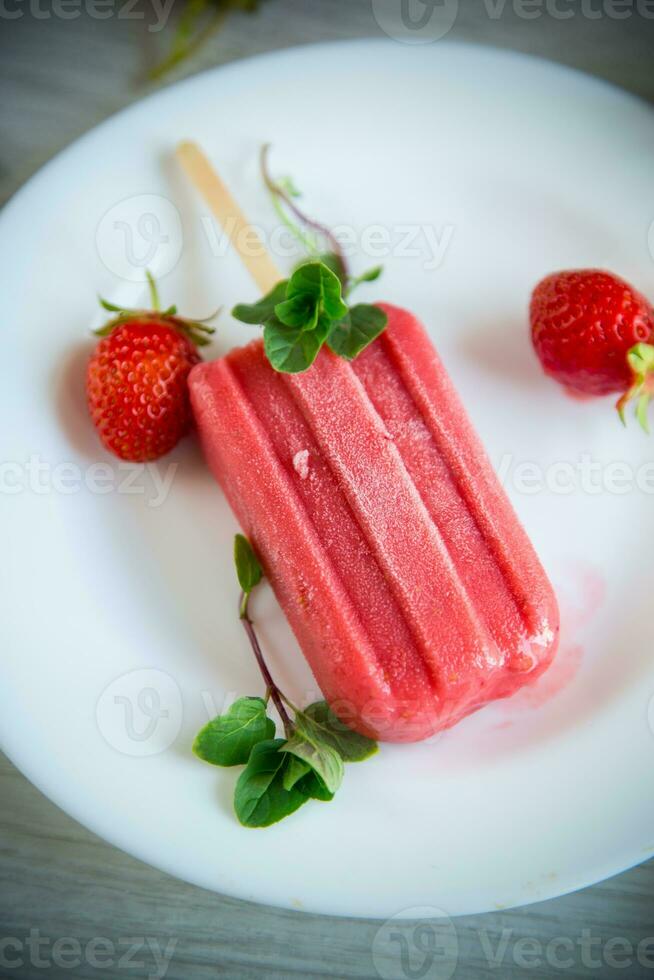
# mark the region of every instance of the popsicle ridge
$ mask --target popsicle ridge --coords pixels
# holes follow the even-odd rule
[[[515,562],[511,557],[510,543],[530,544],[524,530],[513,520],[513,535],[499,534],[488,505],[483,506],[489,492],[495,508],[499,507],[503,516],[513,515],[512,509],[491,468],[484,448],[470,422],[448,374],[444,369],[437,352],[414,317],[393,306],[393,321],[403,320],[403,343],[398,343],[398,331],[390,331],[381,338],[381,348],[386,350],[423,419],[425,424],[439,451],[454,475],[457,489],[468,508],[494,558],[500,563],[502,573],[506,580],[508,593],[521,605],[523,614],[533,596],[533,580],[524,578],[524,569],[516,574]],[[412,345],[420,345],[422,357],[410,359],[406,356],[408,333]]]
[[[396,328],[387,332],[352,364],[380,414],[402,447],[402,456],[440,533],[465,588],[473,594],[480,582],[480,567],[484,573],[484,600],[481,610],[503,659],[516,669],[526,670],[538,667],[543,647],[551,644],[558,625],[558,612],[552,590],[525,532],[520,525],[438,355],[418,321],[404,310],[382,304]]]
[[[439,698],[445,698],[450,686],[444,677],[440,660],[443,646],[447,646],[455,660],[475,658],[481,663],[487,663],[492,645],[484,625],[479,619],[457,573],[437,527],[429,514],[393,440],[350,364],[327,352],[314,365],[310,373],[285,377],[285,383],[292,388],[296,399],[355,514],[358,525],[403,612]],[[435,574],[442,576],[446,588],[435,587]]]
[[[334,465],[333,457],[316,441],[316,431],[298,400],[297,387],[288,375],[272,374],[266,361],[254,350],[253,355],[235,359],[233,369],[281,465],[286,468],[298,499],[324,550],[324,563],[329,563],[348,597],[370,640],[368,651],[395,696],[405,702],[408,697],[415,696],[417,678],[422,695],[429,686],[435,687],[437,679],[430,674],[414,641],[410,625],[364,534]]]

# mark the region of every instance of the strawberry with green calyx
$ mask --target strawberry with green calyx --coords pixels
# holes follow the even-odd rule
[[[621,394],[616,406],[624,423],[624,407],[631,398],[638,398],[636,414],[643,428],[647,430],[647,406],[654,388],[654,310],[649,300],[626,281],[613,273],[599,269],[576,269],[554,273],[544,278],[535,288],[531,296],[530,315],[532,341],[544,371],[573,394],[584,397],[602,396],[613,393]]]
[[[207,344],[213,329],[203,321],[180,317],[174,305],[161,311],[155,282],[148,272],[152,308],[148,310],[125,309],[100,299],[103,308],[116,315],[95,333],[101,338],[88,363],[86,382],[87,399],[91,417],[105,447],[121,459],[136,462],[156,460],[171,450],[191,428],[192,418],[187,382],[190,369],[202,359],[197,347]]]
[[[632,399],[636,399],[636,416],[641,426],[646,433],[650,431],[648,419],[648,409],[650,401],[654,396],[654,345],[643,343],[639,343],[630,349],[627,356],[628,363],[633,373],[633,384],[618,401],[616,406],[623,424],[626,424],[625,415],[626,406]]]
[[[115,313],[116,316],[94,332],[96,336],[107,336],[118,326],[135,318],[142,319],[150,318],[171,323],[196,346],[204,346],[210,343],[210,337],[216,330],[207,324],[218,315],[218,311],[203,319],[195,319],[183,318],[177,315],[177,305],[172,305],[161,311],[157,285],[150,272],[146,270],[146,275],[150,293],[151,309],[135,309],[119,306],[99,297],[100,306],[108,312]]]

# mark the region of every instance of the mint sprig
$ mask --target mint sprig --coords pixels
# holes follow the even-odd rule
[[[217,766],[246,766],[237,781],[234,797],[234,810],[240,822],[247,827],[266,827],[288,816],[310,799],[330,801],[340,786],[344,775],[344,763],[365,760],[377,751],[377,743],[351,730],[333,714],[325,701],[316,702],[301,710],[295,707],[276,685],[266,664],[255,629],[249,614],[249,596],[263,578],[263,571],[250,542],[242,535],[237,535],[234,544],[234,561],[241,590],[239,614],[266,685],[266,697],[241,697],[228,710],[205,725],[198,733],[193,744],[193,752],[202,760]],[[285,738],[275,738],[275,722],[266,714],[270,699],[274,704],[283,723]]]
[[[385,329],[388,316],[378,307],[368,304],[358,304],[350,309],[344,299],[342,279],[323,260],[302,263],[288,279],[277,284],[273,290],[256,303],[236,305],[231,314],[237,319],[248,324],[259,323],[264,327],[264,346],[266,355],[274,370],[285,373],[299,373],[309,369],[325,342],[333,352],[349,360],[353,359]]]
[[[274,180],[270,174],[267,160],[269,147],[265,145],[261,153],[261,170],[263,179],[278,217],[297,239],[309,257],[297,267],[289,278],[278,283],[266,296],[253,304],[237,304],[231,314],[243,323],[264,326],[264,351],[273,368],[282,373],[300,373],[310,368],[325,342],[336,355],[352,360],[386,328],[387,315],[376,306],[361,304],[349,308],[347,298],[358,285],[377,280],[383,269],[379,265],[354,278],[350,274],[346,257],[337,239],[328,228],[306,215],[297,204],[299,193],[290,179]],[[327,245],[328,251],[320,250],[321,239]]]

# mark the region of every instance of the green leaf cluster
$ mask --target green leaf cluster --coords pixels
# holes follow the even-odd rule
[[[234,563],[242,594],[240,617],[244,620],[267,685],[267,697],[242,697],[235,701],[225,713],[208,722],[198,733],[193,744],[193,751],[198,758],[213,765],[225,767],[245,766],[235,786],[234,806],[237,817],[245,827],[267,827],[291,814],[309,799],[330,801],[342,782],[345,762],[362,761],[377,751],[377,743],[349,729],[331,711],[326,701],[317,702],[300,711],[294,707],[276,686],[265,664],[247,607],[250,594],[263,578],[263,570],[248,539],[240,533],[234,539]],[[284,722],[287,738],[275,738],[275,723],[266,713],[271,695]],[[286,711],[286,706],[296,713],[292,722]]]
[[[386,328],[387,316],[380,308],[367,304],[349,307],[344,298],[345,285],[341,260],[330,253],[317,260],[305,262],[295,269],[290,278],[279,283],[265,296],[255,304],[238,304],[232,311],[233,317],[245,323],[262,325],[264,330],[264,346],[266,355],[274,370],[285,373],[298,373],[308,369],[325,343],[337,355],[352,360]],[[381,270],[378,266],[351,283],[350,290],[360,282],[372,281],[379,276]]]
[[[277,822],[292,813],[310,799],[330,801],[342,782],[345,762],[362,761],[377,752],[377,743],[347,728],[331,711],[325,701],[316,702],[302,711],[296,711],[292,731],[287,739],[276,738],[274,721],[268,717],[266,701],[258,697],[245,697],[237,700],[226,713],[212,720],[200,730],[193,744],[193,751],[202,760],[217,766],[245,765],[236,784],[233,807],[239,820],[246,827],[265,827]]]

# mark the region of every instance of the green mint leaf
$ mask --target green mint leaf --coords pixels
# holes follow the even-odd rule
[[[308,369],[314,361],[326,337],[330,327],[329,321],[325,322],[323,317],[319,319],[317,327],[312,330],[288,327],[273,317],[264,325],[264,346],[266,355],[273,368],[279,372],[292,373],[299,373]]]
[[[197,735],[193,744],[193,753],[204,761],[214,765],[223,766],[246,765],[252,750],[257,743],[274,738],[275,732],[275,724],[266,714],[266,704],[261,697],[243,697],[234,702],[225,714],[217,717],[204,726]]]
[[[356,277],[356,283],[364,283],[376,281],[381,275],[383,271],[383,266],[379,265],[368,270],[361,275]]]
[[[348,728],[330,709],[326,701],[319,701],[310,705],[300,713],[301,718],[295,719],[303,730],[312,732],[314,738],[318,738],[336,750],[345,762],[363,761],[373,755],[379,750],[376,742]]]
[[[317,774],[316,772],[309,768],[307,773],[297,784],[300,790],[313,799],[327,802],[332,800],[335,794],[329,791],[324,783]]]
[[[247,538],[241,534],[236,534],[234,541],[234,561],[240,586],[247,596],[261,580],[263,573],[261,566]]]
[[[265,827],[277,822],[297,810],[310,797],[296,784],[287,790],[284,786],[284,777],[292,756],[278,750],[287,743],[282,739],[273,739],[260,742],[254,746],[247,765],[237,781],[234,798],[234,806],[237,817],[244,826],[253,827]]]
[[[342,782],[344,771],[344,766],[342,758],[334,748],[315,734],[315,727],[303,727],[301,718],[296,716],[296,731],[287,742],[280,751],[294,755],[309,765],[330,793],[334,794]]]
[[[324,801],[331,801],[335,795],[326,786],[324,782],[308,763],[299,757],[289,752],[289,763],[284,773],[283,782],[284,788],[289,790],[296,785],[303,792],[312,798]]]
[[[232,316],[239,321],[252,325],[261,325],[272,316],[276,305],[284,300],[286,296],[287,280],[280,282],[266,295],[257,302],[252,304],[237,304],[232,310]]]
[[[298,267],[292,274],[288,282],[286,295],[289,300],[298,295],[307,293],[315,297],[319,304],[320,311],[324,311],[331,320],[343,318],[347,312],[347,307],[342,298],[341,282],[336,274],[323,263],[314,261],[306,263]]]
[[[358,304],[350,309],[348,315],[341,319],[332,326],[327,342],[331,350],[338,355],[348,360],[352,360],[383,332],[387,324],[387,315],[376,306],[367,304]]]
[[[284,770],[283,779],[283,788],[289,791],[302,779],[308,774],[312,772],[311,767],[297,756],[291,755],[288,763]]]
[[[346,276],[346,272],[343,261],[339,255],[333,252],[320,254],[319,260],[337,276],[341,283],[342,287],[345,285]]]
[[[311,293],[301,293],[275,306],[274,314],[284,325],[305,330],[312,330],[316,327],[320,310],[317,299]]]

